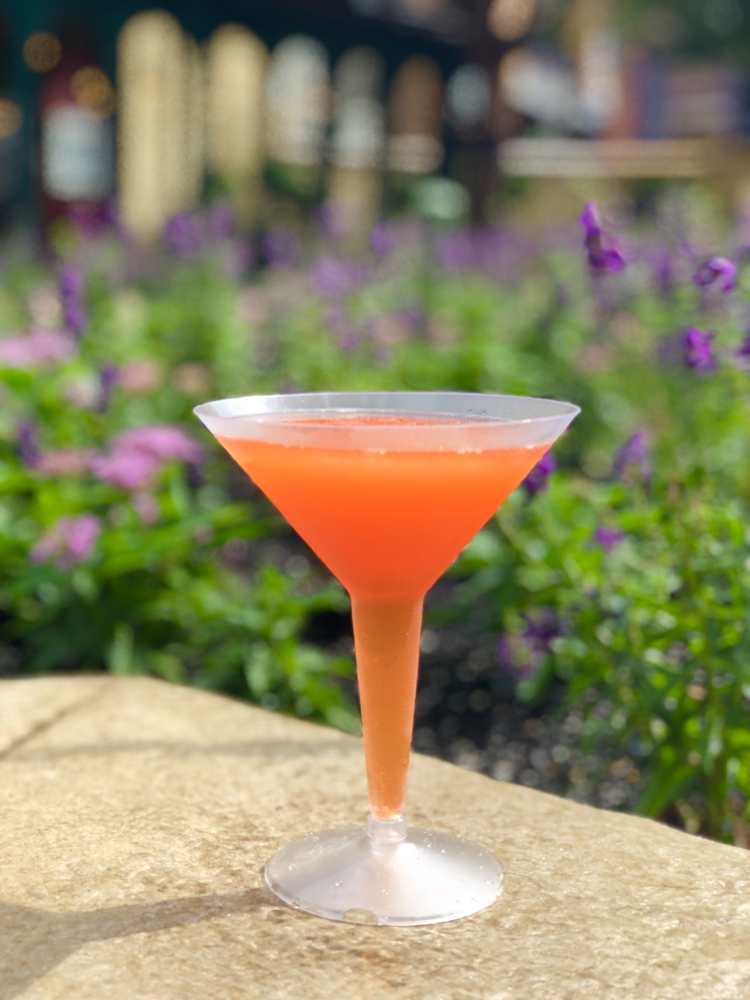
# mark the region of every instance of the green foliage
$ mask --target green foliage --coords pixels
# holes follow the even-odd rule
[[[695,288],[693,273],[721,244],[694,252],[695,232],[631,232],[627,268],[619,274],[589,274],[579,232],[550,234],[536,245],[516,232],[438,232],[408,220],[388,226],[385,248],[353,258],[346,244],[330,238],[294,266],[279,260],[253,271],[246,266],[247,248],[235,235],[206,238],[206,217],[199,218],[204,241],[179,253],[127,247],[110,238],[69,243],[67,256],[85,275],[86,332],[64,357],[7,366],[0,374],[0,671],[33,673],[56,669],[146,673],[235,694],[272,708],[355,730],[359,722],[350,695],[353,664],[305,639],[315,615],[348,609],[345,593],[317,568],[290,571],[284,560],[265,559],[269,539],[291,546],[289,531],[197,424],[190,409],[203,399],[263,392],[398,389],[504,392],[571,399],[583,412],[554,450],[558,466],[545,491],[518,490],[452,567],[452,603],[433,612],[443,622],[471,621],[499,651],[497,671],[513,678],[519,700],[541,707],[554,688],[582,718],[581,742],[631,783],[639,810],[727,840],[746,837],[750,788],[748,612],[750,593],[750,423],[747,364],[739,354],[750,286],[750,266],[741,264],[737,291]],[[0,356],[15,330],[62,324],[55,271],[10,246],[4,258],[0,296]],[[203,462],[190,457],[190,441],[160,458],[151,475],[130,486],[103,474],[95,456],[113,456],[127,430],[167,426],[200,441]],[[684,336],[688,327],[715,334],[710,361],[691,369]],[[61,449],[80,459],[64,468],[49,461]],[[640,457],[621,449],[635,434],[642,434]],[[69,539],[74,522],[90,533],[77,547]]]

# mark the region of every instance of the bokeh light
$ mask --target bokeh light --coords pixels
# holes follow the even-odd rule
[[[0,140],[10,138],[18,132],[21,126],[22,120],[22,113],[18,105],[14,102],[8,99],[0,98]]]
[[[514,41],[524,36],[532,27],[536,11],[536,0],[493,0],[487,13],[487,25],[490,32],[496,37],[504,41]]]
[[[447,104],[451,119],[459,129],[472,129],[482,125],[486,119],[489,112],[491,101],[491,82],[489,73],[485,67],[475,64],[465,64],[457,69],[450,79],[447,88]]]
[[[24,61],[28,68],[37,73],[45,73],[50,71],[58,65],[62,56],[62,47],[58,38],[50,32],[38,31],[31,34],[24,43],[22,52]]]
[[[438,16],[443,11],[447,4],[445,0],[396,0],[395,7],[396,11],[401,15],[407,18],[419,21],[428,21]]]
[[[78,105],[84,110],[95,117],[104,118],[110,117],[114,113],[116,106],[116,97],[114,89],[106,73],[100,68],[93,66],[85,66],[74,73],[71,82],[71,90]]]

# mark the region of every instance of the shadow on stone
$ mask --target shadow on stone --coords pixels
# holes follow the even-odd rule
[[[266,888],[253,888],[239,893],[198,896],[159,902],[126,905],[80,912],[58,913],[0,902],[0,1000],[12,1000],[85,944],[141,933],[151,933],[242,913],[254,912],[264,906],[275,906],[275,899]]]

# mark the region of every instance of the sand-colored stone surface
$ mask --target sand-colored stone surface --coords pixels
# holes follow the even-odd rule
[[[582,807],[529,789],[503,784],[428,758],[414,757],[410,793],[411,821],[470,837],[492,849],[508,867],[507,892],[493,907],[463,921],[421,928],[368,927],[330,922],[285,907],[264,887],[262,864],[279,845],[311,830],[356,824],[364,819],[366,794],[360,741],[319,727],[269,714],[220,697],[144,679],[49,679],[0,682],[0,852],[0,1000],[485,1000],[748,1000],[750,996],[750,853],[700,840],[645,820]]]

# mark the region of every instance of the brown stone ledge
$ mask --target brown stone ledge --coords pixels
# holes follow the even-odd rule
[[[410,787],[410,820],[472,838],[494,850],[508,868],[507,892],[492,908],[460,922],[421,928],[375,928],[333,923],[286,908],[269,893],[262,878],[262,864],[279,845],[308,831],[354,824],[365,819],[366,793],[360,740],[327,729],[261,711],[225,698],[145,679],[48,679],[0,682],[0,902],[0,1000],[477,1000],[743,1000],[750,997],[750,853],[694,838],[649,821],[581,806],[530,789],[504,784],[415,754]]]

